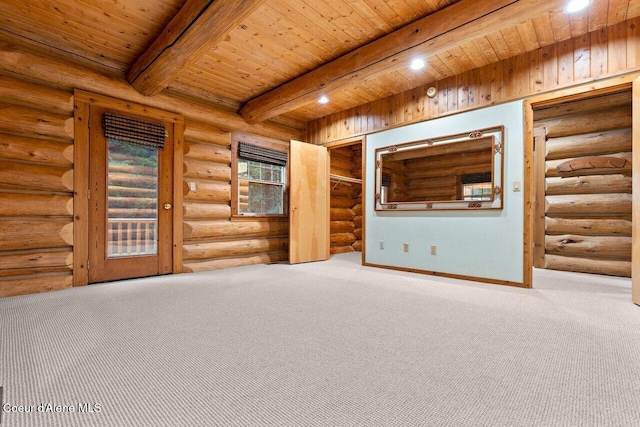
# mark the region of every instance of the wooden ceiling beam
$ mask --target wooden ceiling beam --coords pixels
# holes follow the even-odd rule
[[[156,95],[169,85],[180,73],[183,69],[196,61],[226,37],[230,31],[240,24],[244,19],[262,5],[267,0],[188,0],[181,9],[152,44],[138,59],[130,70],[127,77],[130,84],[140,93],[147,96]]]
[[[410,59],[417,55],[435,55],[482,36],[489,30],[493,32],[516,25],[542,13],[563,8],[564,0],[462,0],[406,26],[323,65],[247,102],[240,111],[241,116],[250,123],[256,123],[289,112],[312,102],[316,102],[320,96],[335,90],[361,84],[369,78],[408,66]]]

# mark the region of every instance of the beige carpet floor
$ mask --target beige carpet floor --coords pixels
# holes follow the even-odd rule
[[[145,426],[488,426],[555,426],[640,427],[640,308],[630,302],[630,280],[550,271],[535,271],[533,289],[521,289],[363,267],[357,254],[343,254],[326,262],[297,265],[260,265],[220,271],[115,282],[43,294],[0,299],[0,381],[3,402],[2,427]],[[20,405],[32,413],[16,412]]]

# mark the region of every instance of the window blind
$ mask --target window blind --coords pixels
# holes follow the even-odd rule
[[[461,180],[463,185],[465,184],[469,184],[488,183],[492,182],[492,176],[491,172],[485,172],[481,173],[477,173],[467,174],[462,175]]]
[[[165,127],[161,124],[153,123],[109,113],[104,113],[103,120],[106,138],[139,145],[163,149],[167,133]]]
[[[286,166],[288,159],[288,153],[243,142],[239,142],[238,147],[238,157],[247,160],[253,160],[265,163],[282,166]]]

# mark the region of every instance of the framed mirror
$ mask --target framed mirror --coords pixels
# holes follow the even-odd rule
[[[504,135],[504,126],[475,130],[475,131],[404,143],[380,148],[375,151],[376,166],[375,175],[375,211],[399,210],[457,210],[480,209],[501,209],[503,205]]]

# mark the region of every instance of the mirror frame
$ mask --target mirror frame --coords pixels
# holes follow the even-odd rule
[[[496,126],[457,134],[426,139],[398,144],[379,148],[375,150],[375,211],[411,211],[454,210],[472,210],[503,209],[504,183],[504,153],[505,149],[504,126]],[[381,197],[383,192],[382,173],[385,155],[437,146],[488,138],[491,138],[492,164],[492,191],[490,200],[466,200],[418,201],[405,202],[397,201],[382,202]]]

